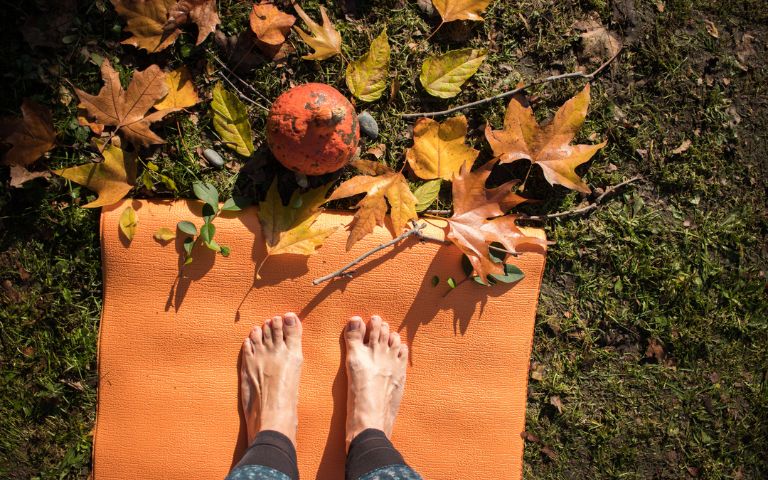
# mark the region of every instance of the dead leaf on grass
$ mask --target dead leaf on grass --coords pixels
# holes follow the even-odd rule
[[[259,4],[254,4],[249,19],[251,28],[259,40],[264,43],[273,46],[277,46],[283,44],[286,40],[286,36],[297,19],[294,16],[281,11],[273,4],[264,2]]]
[[[178,31],[179,26],[190,23],[195,23],[198,28],[198,32],[196,45],[200,44],[206,39],[208,35],[215,32],[216,26],[221,22],[216,10],[216,0],[181,0],[171,6],[168,10],[167,20],[163,26],[164,32],[174,32]]]
[[[685,139],[678,147],[670,152],[674,155],[678,155],[688,150],[692,144],[691,140],[687,139]]]
[[[294,4],[295,10],[305,23],[310,31],[311,35],[307,33],[299,27],[293,27],[300,36],[304,42],[314,49],[313,53],[301,57],[307,60],[323,60],[332,57],[341,53],[341,46],[342,40],[340,35],[330,20],[324,7],[320,5],[320,11],[323,23],[322,26],[311,19],[301,8],[298,4]]]

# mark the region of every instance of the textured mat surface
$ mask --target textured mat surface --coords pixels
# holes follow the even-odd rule
[[[238,361],[240,344],[253,323],[287,311],[296,311],[304,321],[304,364],[299,407],[298,455],[302,479],[334,480],[343,478],[345,395],[341,334],[346,319],[353,314],[380,314],[410,342],[412,355],[404,398],[392,439],[409,463],[427,479],[517,479],[521,473],[528,365],[536,306],[545,257],[540,253],[525,253],[514,261],[527,275],[518,285],[487,288],[468,280],[447,295],[446,277],[462,278],[459,249],[408,239],[399,247],[374,256],[358,268],[354,277],[313,287],[311,279],[333,271],[361,253],[392,237],[383,227],[345,253],[346,232],[341,227],[314,257],[287,256],[270,258],[262,270],[263,279],[255,281],[255,265],[264,255],[255,209],[215,221],[218,242],[233,249],[228,259],[201,248],[184,278],[177,279],[181,247],[180,238],[163,246],[151,237],[159,227],[173,227],[182,219],[200,222],[196,203],[131,201],[140,218],[137,233],[130,246],[118,231],[118,218],[128,201],[103,210],[101,222],[105,289],[99,346],[99,392],[94,454],[94,479],[222,479],[244,450],[245,434],[238,398]],[[344,225],[352,219],[349,214],[323,214],[319,221]],[[430,227],[429,235],[442,236],[442,230]],[[430,283],[435,274],[442,280],[438,287]]]

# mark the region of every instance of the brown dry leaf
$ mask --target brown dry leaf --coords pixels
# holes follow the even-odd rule
[[[288,205],[283,205],[275,180],[268,191],[264,201],[259,203],[259,219],[266,246],[267,255],[257,269],[257,278],[261,278],[259,273],[266,260],[272,255],[287,254],[312,255],[320,247],[327,237],[336,230],[338,226],[319,228],[314,225],[321,212],[321,205],[326,202],[325,196],[331,184],[314,189],[302,194],[298,191],[294,192]]]
[[[413,130],[414,145],[406,151],[406,159],[416,175],[423,179],[428,180],[439,178],[450,180],[465,166],[470,170],[480,151],[472,148],[465,143],[467,128],[467,121],[465,115],[458,115],[440,123],[429,118],[420,118],[416,123]]]
[[[506,251],[513,254],[517,252],[517,246],[524,244],[545,245],[546,241],[525,235],[515,223],[517,216],[504,214],[511,208],[526,200],[512,191],[513,186],[517,184],[518,180],[513,180],[493,189],[486,189],[485,184],[497,160],[491,160],[472,173],[468,168],[462,167],[461,173],[454,177],[452,188],[454,207],[453,216],[448,219],[448,229],[447,239],[454,243],[469,259],[477,275],[483,280],[490,274],[504,274],[504,269],[501,263],[496,263],[491,259],[489,245],[495,242],[501,243]]]
[[[298,4],[293,4],[297,13],[307,25],[312,35],[308,34],[298,27],[293,27],[300,36],[302,40],[315,50],[312,54],[301,57],[307,60],[323,60],[341,53],[341,44],[342,40],[340,34],[334,27],[328,16],[324,7],[320,6],[320,11],[323,23],[322,26],[313,21],[301,8]]]
[[[686,139],[682,141],[682,142],[678,147],[671,151],[672,154],[677,155],[683,153],[689,149],[692,144],[691,140],[690,139]]]
[[[128,141],[140,146],[147,146],[153,144],[161,144],[165,141],[150,130],[149,125],[153,122],[160,120],[167,114],[178,109],[164,109],[147,115],[147,111],[159,100],[167,94],[167,87],[164,80],[164,74],[157,65],[152,65],[145,70],[135,72],[132,80],[127,90],[123,90],[118,74],[111,66],[106,58],[101,65],[101,73],[105,84],[97,95],[90,95],[76,88],[76,92],[82,104],[88,112],[98,123],[116,127],[114,131],[122,133]]]
[[[286,41],[286,36],[295,22],[296,18],[292,15],[282,12],[275,5],[268,3],[262,3],[260,4],[254,4],[250,17],[250,25],[252,30],[260,41],[268,45],[277,46],[282,44]]]
[[[481,21],[484,19],[479,15],[489,6],[490,0],[432,0],[433,5],[440,15],[443,22],[448,22],[456,20],[466,20]]]
[[[180,25],[191,23],[195,23],[198,28],[198,32],[196,45],[200,44],[206,39],[208,35],[215,32],[216,26],[221,22],[216,10],[216,0],[181,0],[172,5],[168,10],[167,20],[162,27],[165,32],[177,32]]]
[[[714,38],[719,38],[719,32],[716,26],[712,21],[708,20],[704,20],[705,26],[706,29],[710,36]]]
[[[196,105],[200,101],[190,73],[186,65],[165,74],[164,81],[166,85],[168,93],[164,98],[154,105],[155,110],[173,109],[177,109],[189,107]]]
[[[178,28],[170,29],[164,28],[168,19],[170,9],[176,4],[176,0],[111,0],[116,12],[128,22],[124,29],[134,35],[120,43],[131,45],[152,52],[160,51],[173,44],[181,32]]]
[[[135,154],[131,154],[112,144],[107,144],[106,148],[100,147],[104,160],[99,163],[91,163],[54,171],[54,173],[86,187],[98,193],[98,199],[83,206],[85,208],[94,208],[114,204],[123,198],[133,187],[136,175]]]
[[[15,164],[10,166],[10,186],[16,188],[20,187],[25,183],[36,178],[49,178],[51,174],[47,171],[38,171],[34,172],[29,170],[24,166]]]
[[[0,143],[12,145],[3,158],[2,164],[9,165],[27,166],[33,163],[55,145],[56,134],[53,125],[51,112],[46,108],[29,99],[23,99],[21,107],[22,119],[8,119],[4,122],[4,132],[0,133]]]
[[[590,188],[575,172],[576,167],[588,161],[597,151],[605,146],[607,142],[591,145],[570,145],[585,119],[590,99],[590,87],[588,83],[581,92],[563,104],[556,113],[552,122],[542,127],[538,124],[530,107],[524,107],[517,98],[513,98],[508,105],[502,130],[492,130],[490,125],[486,125],[486,137],[492,148],[495,157],[499,158],[501,163],[510,163],[522,159],[526,159],[541,167],[545,177],[550,184],[557,184],[586,193],[590,193]]]
[[[596,63],[600,63],[616,55],[622,49],[622,42],[619,36],[601,25],[586,31],[581,34],[582,55],[588,61]]]
[[[415,208],[416,198],[410,190],[408,183],[402,173],[394,171],[383,163],[359,159],[352,162],[352,165],[363,173],[344,182],[334,191],[328,201],[349,197],[366,192],[365,197],[357,203],[356,208],[358,209],[350,226],[350,233],[346,245],[347,251],[359,240],[373,231],[375,226],[383,226],[387,208],[387,200],[391,208],[390,214],[394,231],[398,234],[404,229],[409,221],[417,217]]]
[[[558,413],[562,414],[563,405],[562,401],[560,397],[556,395],[552,396],[550,396],[549,401],[550,405],[554,406],[557,409]]]

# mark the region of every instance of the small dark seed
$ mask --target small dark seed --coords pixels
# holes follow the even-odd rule
[[[368,111],[364,111],[358,115],[358,120],[360,127],[361,132],[372,140],[378,138],[379,133],[379,129],[376,120],[372,117]]]

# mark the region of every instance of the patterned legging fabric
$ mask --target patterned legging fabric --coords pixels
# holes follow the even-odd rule
[[[422,480],[421,476],[405,463],[404,459],[380,430],[368,429],[358,435],[351,443],[346,463],[346,480]],[[295,448],[288,438],[278,432],[266,431],[261,432],[240,461],[225,479],[228,480],[298,480],[299,476]]]

